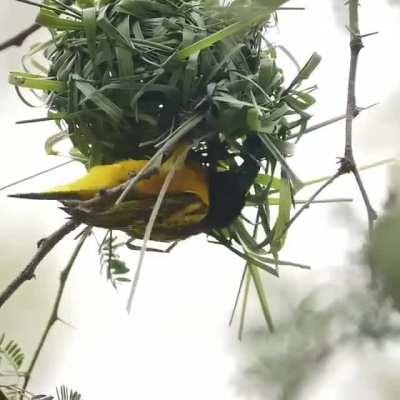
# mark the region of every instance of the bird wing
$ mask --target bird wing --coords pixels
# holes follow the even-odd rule
[[[124,183],[131,177],[138,173],[147,164],[147,160],[127,160],[112,164],[96,166],[90,169],[88,173],[74,182],[53,188],[48,191],[39,193],[27,193],[10,195],[10,197],[33,199],[56,200],[87,200],[93,198],[100,192],[117,186]],[[208,180],[205,169],[190,163],[186,162],[178,168],[168,189],[167,194],[191,193],[196,195],[204,204],[209,205]],[[161,166],[158,173],[146,179],[140,180],[135,186],[135,193],[140,197],[152,197],[157,196],[164,182],[166,175],[178,156],[178,155],[187,150],[187,145],[180,145],[172,154]]]
[[[156,218],[152,233],[151,239],[159,241],[170,241],[180,239],[202,231],[202,223],[208,212],[208,206],[201,201],[195,194],[189,193],[181,193],[179,194],[171,194],[165,197]],[[143,238],[145,229],[156,201],[156,197],[147,197],[147,198],[128,200],[112,207],[97,211],[74,205],[69,208],[68,201],[63,209],[75,219],[85,224],[110,229],[115,229],[124,231],[136,238]]]

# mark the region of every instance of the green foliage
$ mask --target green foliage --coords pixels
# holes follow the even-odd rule
[[[0,362],[2,359],[6,360],[9,365],[17,372],[21,367],[25,356],[20,346],[16,342],[12,340],[6,341],[6,337],[4,333],[0,336]]]
[[[56,389],[57,399],[58,400],[81,400],[82,398],[81,394],[74,390],[70,389],[63,385]]]
[[[394,343],[400,337],[400,323],[389,303],[382,300],[377,292],[366,287],[348,286],[351,280],[348,275],[343,282],[337,282],[344,277],[337,277],[334,287],[329,286],[320,288],[306,297],[291,313],[289,317],[275,326],[275,334],[265,340],[265,331],[260,329],[253,330],[243,349],[245,353],[245,365],[240,383],[245,387],[249,396],[256,399],[265,399],[268,392],[268,400],[284,400],[297,399],[305,392],[301,391],[309,384],[320,378],[317,372],[325,369],[335,355],[346,349],[349,354],[365,349],[369,352],[375,348],[378,352],[388,343]]]
[[[393,187],[385,212],[378,220],[374,230],[365,248],[365,257],[371,268],[372,273],[377,282],[380,286],[384,295],[391,298],[397,308],[400,309],[400,256],[399,249],[400,227],[400,203],[399,201],[400,187],[397,182],[397,186]],[[399,170],[398,168],[395,169],[397,181],[399,175]]]
[[[118,283],[130,282],[130,279],[125,276],[130,270],[126,265],[126,263],[119,258],[121,257],[117,254],[117,250],[125,243],[117,243],[117,238],[113,236],[112,231],[109,231],[106,236],[104,241],[100,248],[100,261],[102,268],[106,270],[106,274],[107,278],[112,284],[116,288]]]

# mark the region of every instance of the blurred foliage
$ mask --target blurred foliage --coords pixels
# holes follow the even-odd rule
[[[338,276],[335,282],[336,287],[320,287],[304,299],[291,314],[291,318],[277,325],[275,334],[267,338],[264,331],[253,330],[250,338],[246,355],[249,359],[249,367],[240,381],[247,391],[255,393],[256,397],[264,398],[268,392],[268,400],[286,400],[299,398],[300,394],[307,384],[318,378],[318,373],[328,365],[333,356],[348,346],[357,349],[368,343],[381,347],[390,340],[398,341],[400,337],[400,317],[396,309],[400,306],[400,176],[398,168],[393,170],[392,184],[384,213],[379,219],[373,233],[366,243],[362,254],[365,264],[362,268],[362,275],[370,275],[365,281],[372,279],[371,284],[360,284],[360,271],[349,271],[352,275],[345,278]],[[356,282],[352,277],[357,276]]]
[[[383,294],[392,298],[398,310],[400,306],[400,168],[397,167],[392,169],[392,183],[385,211],[379,219],[369,242],[366,247],[365,255],[373,273],[377,280],[377,284],[380,285]]]
[[[264,399],[268,393],[268,400],[296,400],[306,385],[319,378],[319,373],[326,367],[333,356],[347,346],[358,347],[366,343],[373,343],[378,346],[383,344],[385,340],[400,338],[400,320],[388,301],[382,301],[379,291],[363,288],[346,287],[349,281],[345,280],[342,287],[322,287],[305,298],[293,312],[292,318],[277,325],[275,334],[265,338],[265,330],[254,330],[246,345],[246,354],[248,366],[238,384],[248,393],[253,393],[257,398]],[[344,287],[348,292],[341,296]]]
[[[24,390],[20,388],[16,385],[0,385],[0,400],[54,400],[55,398],[54,396],[45,394],[34,394],[28,391]],[[82,400],[82,397],[80,393],[64,385],[60,385],[62,386],[56,388],[56,399],[59,400]]]

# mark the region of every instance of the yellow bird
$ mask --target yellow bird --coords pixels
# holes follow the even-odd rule
[[[106,196],[108,189],[114,188],[124,183],[142,170],[147,164],[148,160],[127,160],[108,165],[101,165],[91,168],[86,175],[71,183],[53,188],[48,191],[40,193],[31,193],[11,195],[13,197],[61,201],[64,205],[64,210],[79,222],[98,227],[121,230],[136,238],[143,238],[144,233],[147,223],[167,174],[177,161],[176,170],[162,203],[150,239],[158,241],[171,241],[185,238],[205,230],[202,222],[208,214],[209,203],[208,178],[206,169],[187,161],[179,162],[178,158],[186,155],[190,147],[186,145],[180,145],[160,167],[158,172],[146,179],[139,180],[130,194],[120,204],[115,205],[116,196]]]
[[[146,227],[160,191],[169,172],[174,168],[175,173],[170,183],[155,221],[151,236],[151,240],[167,242],[182,239],[195,234],[229,226],[240,213],[245,203],[245,197],[259,171],[260,164],[254,155],[260,145],[256,136],[245,141],[242,157],[244,162],[239,166],[225,171],[218,171],[215,160],[209,157],[209,167],[203,167],[186,159],[191,146],[187,144],[180,144],[171,155],[160,167],[157,173],[145,179],[139,180],[126,198],[120,204],[115,204],[120,193],[114,194],[112,189],[126,182],[146,166],[148,160],[127,160],[108,165],[95,166],[83,177],[73,182],[42,193],[31,193],[12,195],[12,197],[39,199],[58,200],[62,202],[65,210],[76,221],[93,226],[124,231],[134,238],[143,238]]]

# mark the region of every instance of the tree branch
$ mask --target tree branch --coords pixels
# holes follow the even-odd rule
[[[366,207],[368,218],[369,232],[372,232],[374,220],[378,217],[371,204],[367,193],[362,181],[354,159],[352,140],[353,134],[353,121],[357,109],[355,89],[356,85],[356,78],[359,53],[363,47],[362,36],[360,33],[359,27],[358,6],[359,8],[358,0],[349,0],[349,20],[350,42],[350,48],[351,52],[347,99],[346,115],[345,144],[344,157],[349,164],[349,167],[355,178]]]
[[[0,44],[0,51],[2,51],[10,47],[17,46],[21,46],[28,37],[35,32],[40,28],[41,28],[41,25],[34,23],[32,25],[20,32],[16,35]]]
[[[34,278],[34,274],[37,267],[44,258],[55,246],[59,242],[68,234],[78,227],[80,223],[73,220],[70,220],[62,226],[47,238],[39,241],[37,251],[30,262],[0,295],[0,309],[4,304],[19,288],[23,283]]]
[[[32,372],[40,355],[45,343],[49,333],[54,324],[59,320],[61,320],[59,316],[59,310],[63,293],[72,268],[75,261],[85,241],[91,232],[91,227],[87,227],[84,231],[68,262],[66,266],[62,271],[59,278],[60,282],[55,301],[49,319],[37,346],[30,364],[26,372],[24,384],[22,389],[26,390],[30,380]]]

